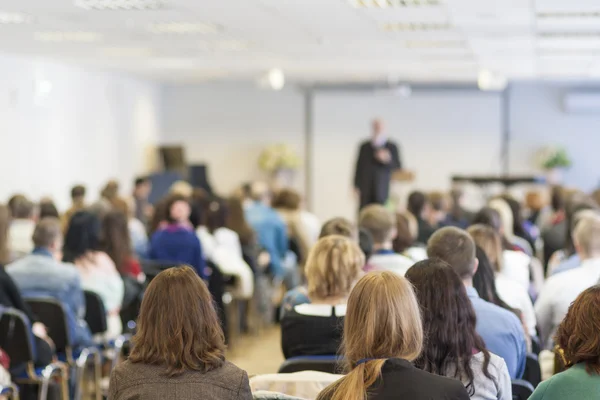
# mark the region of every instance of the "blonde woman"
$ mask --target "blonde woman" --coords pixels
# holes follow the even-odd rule
[[[359,281],[348,299],[347,315],[344,328],[343,351],[348,371],[346,376],[328,387],[319,395],[318,400],[381,400],[385,399],[438,400],[468,400],[469,396],[460,381],[430,374],[414,367],[412,363],[421,353],[423,345],[423,328],[418,304],[411,285],[406,279],[391,272],[371,272]]]
[[[347,298],[352,288],[361,275],[365,260],[364,255],[357,244],[349,238],[333,235],[320,239],[309,254],[305,269],[308,284],[306,290],[307,298],[304,304],[293,305],[284,315],[281,321],[282,339],[282,350],[286,358],[310,355],[335,355],[341,342],[343,321],[346,313],[346,304]]]

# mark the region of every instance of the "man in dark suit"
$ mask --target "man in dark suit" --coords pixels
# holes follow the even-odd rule
[[[391,175],[394,170],[401,168],[401,164],[398,147],[394,142],[390,141],[384,131],[384,126],[381,120],[375,119],[372,124],[372,139],[361,144],[355,172],[354,186],[360,201],[360,208],[373,203],[383,204],[388,200]]]

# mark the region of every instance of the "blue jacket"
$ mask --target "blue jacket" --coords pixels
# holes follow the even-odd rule
[[[85,315],[85,299],[82,288],[79,274],[75,266],[55,260],[48,250],[37,248],[33,253],[6,266],[6,271],[15,282],[24,297],[49,297],[59,300],[64,306],[69,330],[73,341],[72,346],[75,348],[88,346],[93,344],[90,331],[84,319]]]
[[[289,244],[287,234],[287,227],[277,212],[273,209],[260,202],[255,202],[245,209],[245,215],[248,222],[255,231],[257,235],[259,244],[270,254],[272,273],[278,277],[283,277],[285,271],[282,262],[287,253]]]
[[[173,224],[154,233],[150,241],[149,258],[156,261],[180,263],[189,265],[194,268],[200,277],[204,278],[205,261],[203,255],[201,244],[195,232],[187,228]]]

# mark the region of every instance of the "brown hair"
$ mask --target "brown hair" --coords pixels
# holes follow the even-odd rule
[[[322,299],[347,296],[358,279],[365,264],[365,257],[359,246],[352,240],[343,236],[331,235],[319,240],[309,253],[305,268],[308,286],[308,293],[311,298]]]
[[[293,211],[298,210],[300,207],[302,199],[299,193],[289,188],[285,188],[280,190],[276,192],[272,200],[272,207],[278,209]]]
[[[423,327],[418,303],[411,284],[403,277],[391,272],[371,272],[359,280],[349,297],[344,325],[344,331],[342,348],[348,371],[347,375],[321,392],[317,399],[346,400],[362,400],[366,398],[366,392],[377,380],[381,374],[381,369],[387,358],[396,357],[412,361],[419,357],[423,344]],[[358,363],[362,360],[367,362]]]
[[[85,186],[81,185],[77,185],[71,188],[71,197],[75,202],[75,200],[82,201],[86,194],[86,190]]]
[[[476,245],[480,247],[485,253],[495,272],[497,273],[502,271],[503,260],[502,255],[503,251],[502,244],[502,239],[499,233],[491,227],[483,224],[476,224],[469,227],[467,231],[473,239]]]
[[[124,268],[127,262],[133,255],[128,226],[128,218],[122,211],[114,210],[108,213],[103,217],[101,238],[102,248],[111,258],[120,274],[124,275]]]
[[[46,248],[52,246],[55,242],[62,234],[61,224],[59,219],[52,217],[46,217],[41,220],[36,226],[33,235],[32,239],[35,247],[39,247]]]
[[[114,199],[118,194],[119,188],[119,183],[115,180],[110,180],[103,188],[100,193],[102,197],[107,199],[110,200]]]
[[[242,201],[240,198],[233,196],[227,199],[227,204],[228,212],[226,220],[226,227],[236,232],[240,239],[241,245],[248,245],[253,243],[255,239],[255,232],[247,222],[244,211]]]
[[[138,330],[133,339],[133,346],[129,360],[134,363],[140,363],[165,366],[165,375],[170,377],[177,376],[189,370],[207,372],[221,367],[224,362],[224,335],[215,310],[211,296],[206,286],[193,269],[185,266],[168,269],[160,273],[150,282],[144,296],[138,320]]]
[[[431,205],[434,210],[439,211],[446,211],[450,208],[450,204],[449,197],[446,193],[437,191],[429,193],[428,198]]]
[[[402,253],[413,245],[415,241],[415,238],[411,230],[409,217],[407,217],[407,214],[397,213],[396,216],[396,224],[397,234],[393,241],[393,247],[394,251],[398,253]]]
[[[4,265],[10,261],[10,252],[8,246],[8,235],[11,217],[9,207],[0,204],[0,266]]]
[[[593,374],[600,375],[600,337],[598,333],[600,330],[600,286],[596,285],[582,292],[571,305],[566,316],[558,328],[555,338],[557,344],[564,352],[563,356],[568,368],[578,363],[585,363],[587,372],[591,375]]]
[[[34,203],[24,197],[20,197],[14,200],[11,207],[13,218],[23,219],[32,218],[34,213],[35,207]]]
[[[345,218],[340,217],[336,217],[329,220],[324,223],[321,229],[320,233],[319,238],[321,238],[332,235],[337,235],[346,237],[352,239],[357,239],[357,231],[356,227],[352,222]]]
[[[462,279],[473,277],[475,267],[476,253],[475,243],[469,234],[465,231],[461,229],[453,227],[446,227],[439,230],[432,235],[428,242],[427,253],[429,258],[437,258],[443,260],[451,266]]]
[[[373,237],[374,242],[377,244],[383,243],[390,238],[390,234],[395,227],[395,223],[393,214],[383,206],[376,204],[366,206],[360,213],[359,220],[359,226],[370,232]]]

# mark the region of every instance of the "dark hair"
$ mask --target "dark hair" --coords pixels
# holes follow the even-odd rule
[[[225,348],[224,335],[214,307],[211,295],[204,283],[191,267],[183,266],[168,269],[157,275],[150,283],[145,292],[137,322],[137,332],[133,339],[133,347],[129,358],[130,362],[161,366],[165,368],[165,375],[171,377],[180,375],[187,371],[196,371],[207,372],[223,366]]]
[[[600,286],[596,285],[589,288],[580,294],[577,298],[571,305],[565,318],[559,326],[555,337],[555,341],[559,347],[564,351],[564,357],[567,368],[579,363],[585,363],[586,371],[591,375],[600,375],[600,337],[598,333],[600,330]]]
[[[524,239],[534,248],[535,244],[529,233],[525,230],[524,225],[524,220],[522,214],[521,204],[515,199],[508,195],[505,195],[501,197],[509,206],[511,210],[513,218],[513,233],[517,236]]]
[[[302,199],[299,193],[291,189],[286,188],[276,192],[272,200],[272,204],[271,204],[273,208],[294,211],[299,209],[302,201]]]
[[[166,204],[166,220],[170,223],[177,222],[172,218],[171,214],[171,210],[174,204],[180,202],[184,202],[189,205],[190,205],[190,212],[191,210],[191,206],[189,201],[188,198],[180,194],[173,194],[167,199]]]
[[[519,312],[517,312],[502,300],[497,292],[495,281],[495,274],[491,263],[484,250],[480,247],[476,245],[476,256],[479,262],[477,270],[473,278],[473,286],[477,291],[481,299],[494,304],[505,309],[515,313],[520,318]]]
[[[565,209],[565,189],[561,186],[553,186],[551,190],[551,208],[556,212],[560,211]]]
[[[501,235],[502,245],[503,249],[512,249],[512,246],[505,236],[501,234],[502,222],[500,214],[498,211],[490,207],[483,207],[475,216],[472,221],[472,225],[476,225],[479,224],[489,226]]]
[[[357,234],[357,229],[355,225],[349,220],[345,218],[341,217],[335,217],[325,222],[322,227],[320,233],[319,238],[321,238],[332,235],[337,235],[344,236],[350,238],[355,239]]]
[[[418,191],[415,191],[409,194],[407,208],[416,218],[420,218],[424,208],[428,200],[426,195],[422,192]]]
[[[216,198],[208,202],[204,211],[205,217],[205,223],[206,227],[210,233],[214,233],[217,229],[225,227],[227,224],[229,211],[228,210],[226,202],[220,199]]]
[[[228,213],[226,223],[226,227],[236,232],[240,239],[241,245],[250,245],[254,243],[256,235],[254,231],[245,218],[245,213],[241,199],[234,197],[227,198]]]
[[[474,273],[475,263],[475,243],[469,234],[465,231],[461,229],[453,227],[446,227],[439,230],[432,235],[428,242],[427,251],[428,257],[433,258],[437,258],[449,264],[460,277],[462,279],[472,277]]]
[[[365,256],[365,260],[368,261],[373,252],[374,242],[373,238],[371,234],[368,230],[364,229],[359,229],[359,246]],[[354,239],[351,236],[350,239]]]
[[[77,185],[71,188],[71,197],[73,200],[78,199],[85,197],[86,191],[86,190],[85,186],[81,185]]]
[[[32,218],[34,213],[35,207],[34,203],[24,197],[17,197],[13,202],[11,208],[13,218],[22,219]]]
[[[409,248],[414,244],[414,239],[412,234],[410,230],[409,222],[406,216],[400,213],[396,213],[396,224],[397,234],[393,241],[393,248],[395,252],[400,254]]]
[[[134,184],[136,188],[137,187],[141,185],[145,184],[149,182],[149,177],[146,176],[136,177]]]
[[[79,211],[73,215],[69,223],[65,237],[63,249],[63,261],[68,262],[74,262],[79,258],[88,254],[88,252],[101,250],[101,224],[100,219],[97,215],[87,211]]]
[[[7,205],[8,207],[12,217],[16,216],[15,215],[15,205],[19,202],[25,200],[27,200],[26,196],[22,194],[16,194],[12,196],[8,199]]]
[[[474,351],[482,352],[484,357],[482,372],[488,378],[494,380],[489,371],[490,355],[483,340],[476,331],[476,315],[463,283],[452,267],[443,261],[436,259],[429,259],[417,263],[407,271],[406,278],[413,284],[422,313],[423,323],[426,342],[423,351],[420,356],[415,362],[415,366],[433,374],[445,376],[453,370],[454,374],[447,377],[468,381],[466,387],[471,397],[475,394],[475,387],[473,382],[476,374],[471,367],[470,363]]]
[[[120,274],[124,275],[125,268],[126,264],[133,254],[128,225],[128,218],[123,212],[116,210],[112,210],[105,215],[102,221],[102,227],[101,240],[102,250],[111,258]]]
[[[461,208],[460,201],[463,195],[463,190],[455,188],[450,191],[450,195],[451,201],[449,215],[456,221],[461,221],[466,219],[465,211]]]
[[[152,234],[157,231],[161,224],[162,223],[167,220],[167,212],[168,214],[167,203],[170,197],[165,197],[160,200],[155,204],[154,213],[150,222],[149,233]]]
[[[61,217],[54,203],[52,202],[44,201],[46,202],[41,202],[39,208],[39,218],[41,219],[47,217],[52,217],[57,218]]]
[[[8,207],[0,204],[0,266],[4,266],[6,264],[10,261],[10,251],[8,245],[8,234],[11,220],[10,211]]]

